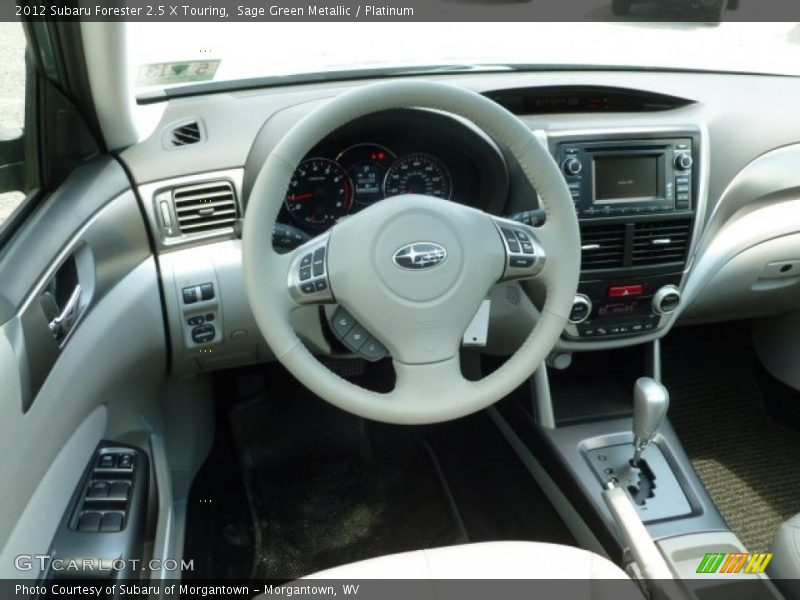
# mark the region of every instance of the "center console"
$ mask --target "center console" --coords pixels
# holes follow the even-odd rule
[[[597,132],[572,132],[548,136],[550,149],[561,169],[571,193],[581,230],[582,266],[579,288],[565,333],[566,340],[589,342],[622,339],[654,333],[666,326],[670,316],[680,305],[682,280],[692,246],[695,221],[700,206],[699,173],[701,142],[699,130],[689,128],[677,130],[621,133]]]

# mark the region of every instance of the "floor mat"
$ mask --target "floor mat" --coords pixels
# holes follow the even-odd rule
[[[291,579],[332,567],[385,554],[467,542],[464,527],[434,456],[427,445],[418,443],[387,455],[379,455],[366,450],[337,452],[334,447],[303,444],[301,436],[293,438],[298,443],[293,450],[279,439],[282,423],[274,421],[260,400],[239,405],[228,415],[243,467],[245,484],[255,526],[255,561],[252,577],[268,579]]]
[[[766,412],[763,394],[759,387],[748,330],[727,325],[677,330],[665,340],[662,353],[664,382],[670,391],[671,401],[669,416],[697,472],[729,525],[750,552],[767,551],[781,522],[800,511],[800,433],[773,420]]]

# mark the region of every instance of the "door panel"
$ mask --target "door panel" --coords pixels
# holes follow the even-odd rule
[[[120,165],[106,157],[75,171],[60,189],[44,202],[0,256],[0,452],[0,489],[5,490],[0,515],[0,577],[36,576],[32,571],[21,573],[12,569],[16,554],[46,553],[63,511],[98,442],[152,429],[159,425],[158,389],[166,374],[166,344],[156,263],[152,256],[139,204]]]

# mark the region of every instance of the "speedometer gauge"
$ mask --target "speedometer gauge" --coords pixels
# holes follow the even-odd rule
[[[401,158],[388,170],[384,184],[384,193],[388,197],[406,194],[419,194],[438,197],[444,199],[449,199],[452,192],[452,183],[449,173],[444,165],[436,158],[428,154],[416,153]]]
[[[348,147],[337,156],[337,162],[345,168],[353,184],[353,197],[356,208],[363,207],[383,198],[384,194],[383,185],[386,174],[390,166],[396,159],[395,154],[386,147],[372,143],[362,143]]]
[[[300,163],[291,179],[285,200],[285,204],[291,216],[300,223],[315,229],[324,229],[331,226],[350,211],[353,197],[352,184],[345,170],[337,163],[331,160],[322,158],[311,158]]]

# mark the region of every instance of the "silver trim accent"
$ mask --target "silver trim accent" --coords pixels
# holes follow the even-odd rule
[[[680,305],[681,295],[679,288],[673,285],[667,285],[660,288],[653,297],[652,303],[652,307],[655,313],[659,315],[669,315],[675,312]],[[679,301],[673,309],[666,310],[661,307],[661,304],[667,295],[671,294],[678,294]]]
[[[443,263],[447,258],[447,251],[445,247],[435,242],[413,242],[415,243],[406,244],[395,251],[392,258],[395,265],[402,269],[415,271],[433,268]]]
[[[502,241],[506,256],[504,273],[500,281],[531,278],[537,276],[542,270],[546,261],[545,250],[538,241],[534,228],[519,222],[498,217],[492,217],[493,222]],[[534,252],[529,254],[512,250],[502,230],[504,227],[516,231],[520,231],[528,236]],[[531,264],[524,267],[512,266],[511,261],[515,258],[531,259]]]
[[[330,231],[311,240],[294,250],[287,282],[289,292],[292,298],[299,304],[335,303],[335,299],[332,290],[327,268],[328,259]],[[313,254],[320,249],[325,249],[323,271],[321,275],[313,275]],[[310,254],[312,258],[312,262],[309,266],[312,270],[312,275],[307,279],[301,281],[300,276],[301,263],[304,257]],[[325,289],[308,293],[302,291],[301,286],[324,280],[326,285]]]
[[[576,320],[569,318],[569,323],[575,325],[580,324],[587,320],[591,313],[592,309],[592,303],[590,299],[584,294],[576,294],[575,298],[573,302],[573,309],[576,304],[581,304],[587,307],[587,311],[585,315],[580,319]],[[571,309],[570,316],[571,316],[572,311]]]
[[[218,230],[194,233],[180,233],[172,199],[172,190],[179,187],[216,181],[227,180],[232,184],[235,197],[235,203],[240,216],[244,216],[244,205],[242,194],[243,168],[207,172],[161,180],[140,185],[137,189],[148,218],[148,223],[157,243],[159,252],[224,239],[232,239],[234,235],[234,226],[223,227]],[[171,226],[162,227],[157,212],[160,212],[160,202],[167,202],[171,218]]]
[[[59,338],[66,335],[71,329],[77,319],[77,311],[82,291],[81,285],[77,284],[70,295],[61,312],[47,324],[54,337]]]

